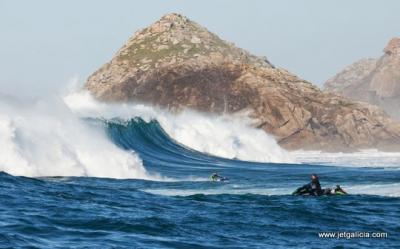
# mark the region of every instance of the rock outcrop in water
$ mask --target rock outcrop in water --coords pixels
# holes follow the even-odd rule
[[[348,100],[333,93],[323,92],[316,87],[283,69],[276,68],[265,58],[255,56],[225,41],[189,19],[178,14],[168,14],[149,27],[137,32],[117,53],[111,61],[103,66],[87,79],[86,87],[94,96],[103,101],[114,102],[139,101],[153,104],[176,111],[187,108],[209,113],[233,113],[246,115],[254,120],[254,126],[274,135],[282,146],[289,149],[305,149],[344,150],[375,147],[383,149],[398,148],[400,144],[400,125],[394,122],[375,106]]]
[[[363,59],[349,66],[325,83],[325,88],[326,90],[342,94],[356,100],[368,102],[381,107],[394,118],[400,119],[400,38],[393,38],[385,48],[384,50],[384,55],[377,59]]]

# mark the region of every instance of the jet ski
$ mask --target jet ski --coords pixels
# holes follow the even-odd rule
[[[308,196],[306,195],[317,196],[324,196],[343,195],[347,195],[348,193],[338,185],[337,184],[335,188],[329,188],[323,189],[320,195],[316,195],[312,193],[310,188],[308,188],[308,185],[305,185],[295,190],[292,194],[293,195],[303,195]]]
[[[221,176],[216,173],[214,173],[210,176],[210,180],[214,182],[226,182],[230,180],[226,177]]]
[[[219,178],[218,178],[212,181],[221,182],[226,182],[230,180],[226,177],[221,177]]]

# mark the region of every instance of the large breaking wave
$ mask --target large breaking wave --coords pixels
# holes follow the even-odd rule
[[[166,163],[176,167],[188,167],[201,164],[208,167],[218,165],[241,165],[239,161],[270,163],[295,163],[318,164],[338,166],[384,167],[399,168],[400,153],[384,153],[377,151],[371,151],[355,153],[287,152],[278,145],[274,138],[257,129],[251,128],[250,121],[245,118],[225,115],[215,116],[188,111],[177,114],[172,114],[149,105],[137,104],[108,104],[97,102],[87,91],[79,91],[68,94],[62,99],[56,97],[45,100],[21,101],[11,98],[0,97],[0,137],[1,147],[0,170],[14,175],[33,176],[85,176],[121,178],[162,179],[147,172],[143,165],[142,160],[155,163]]]
[[[13,99],[0,98],[0,142],[1,146],[0,171],[4,171],[14,175],[31,176],[87,176],[121,178],[149,178],[139,157],[132,151],[124,151],[110,141],[102,128],[89,125],[76,116],[66,107],[64,103],[56,98],[48,100],[28,101],[23,102]]]
[[[247,124],[230,117],[211,117],[192,112],[186,112],[176,115],[149,106],[138,104],[109,105],[97,102],[86,92],[77,92],[67,96],[62,100],[57,97],[44,99],[23,101],[10,97],[0,97],[0,139],[1,147],[0,170],[14,175],[31,176],[80,176],[155,179],[146,172],[136,151],[149,160],[160,160],[183,164],[195,161],[216,162],[224,158],[266,162],[291,162],[289,154],[278,146],[274,139],[261,131],[247,127]]]
[[[172,114],[166,111],[161,110],[151,106],[140,104],[108,104],[97,102],[88,92],[82,91],[66,96],[64,99],[70,109],[82,117],[109,120],[118,120],[127,121],[140,119],[148,123],[154,122],[158,124],[157,129],[165,131],[172,139],[185,146],[199,152],[224,158],[260,162],[288,163],[293,161],[289,154],[277,144],[274,138],[263,131],[249,126],[250,120],[246,120],[243,116],[239,118],[227,115],[217,116],[202,114],[191,111],[185,111],[178,114]]]

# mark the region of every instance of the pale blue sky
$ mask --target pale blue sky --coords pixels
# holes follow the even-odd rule
[[[161,0],[132,1],[72,0],[64,1],[42,0],[29,1],[13,0],[0,0],[0,92],[34,95],[45,94],[55,91],[72,77],[77,76],[82,80],[104,63],[108,61],[113,55],[135,31],[150,24],[166,13],[179,12],[206,27],[220,36],[257,55],[267,56],[273,64],[285,68],[314,83],[320,85],[345,66],[363,57],[375,57],[381,55],[383,48],[391,37],[400,36],[400,1],[394,0],[377,1],[361,0],[337,0],[333,1],[311,0],[248,1],[208,0],[195,1]]]

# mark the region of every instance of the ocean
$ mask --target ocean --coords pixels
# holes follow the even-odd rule
[[[26,103],[2,99],[0,103],[0,248],[7,248],[395,248],[400,246],[400,153],[387,153],[371,150],[351,154],[298,151],[289,153],[280,148],[273,138],[260,131],[248,127],[243,119],[224,116],[212,116],[191,112],[172,114],[149,106],[136,104],[110,105],[95,102],[84,93],[76,93],[61,99],[42,100]],[[322,187],[333,187],[338,183],[350,194],[345,196],[327,196],[315,197],[290,195],[296,188],[308,183],[311,174],[318,174]],[[229,181],[213,182],[208,177],[214,172],[226,177]],[[333,233],[334,237],[328,238],[326,233]]]

